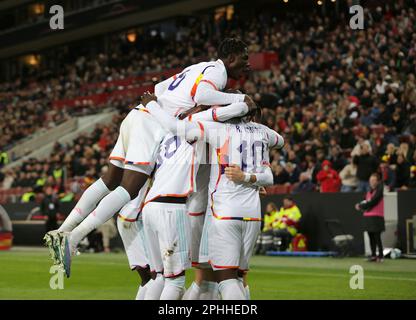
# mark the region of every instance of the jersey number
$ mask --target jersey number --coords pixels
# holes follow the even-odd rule
[[[264,159],[264,154],[265,146],[263,142],[259,141],[255,141],[251,146],[251,154],[252,164],[255,171],[259,162],[260,164]],[[238,148],[238,150],[241,154],[241,170],[246,172],[248,160],[248,143],[244,139]]]
[[[170,85],[169,84],[168,90],[172,91],[178,87],[180,83],[184,80],[188,71],[189,70],[185,71],[180,74],[174,79]]]

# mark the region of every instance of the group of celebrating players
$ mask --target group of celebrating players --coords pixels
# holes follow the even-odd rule
[[[45,240],[55,264],[62,266],[69,278],[72,258],[77,252],[77,244],[93,230],[118,213],[117,225],[124,245],[131,269],[137,270],[142,280],[136,299],[187,300],[204,299],[243,300],[251,298],[245,276],[261,225],[260,191],[262,187],[273,184],[273,176],[268,162],[270,147],[283,148],[284,140],[278,133],[259,123],[260,110],[249,96],[236,92],[224,91],[228,78],[238,79],[250,71],[247,46],[240,39],[226,38],[218,47],[218,60],[200,63],[187,67],[180,73],[155,85],[154,94],[146,93],[142,96],[141,104],[131,110],[121,124],[119,137],[109,159],[108,171],[87,189],[60,228],[45,234]],[[195,279],[189,288],[185,289],[185,271],[195,266]]]

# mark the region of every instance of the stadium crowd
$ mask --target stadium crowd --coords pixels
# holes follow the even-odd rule
[[[158,31],[140,40],[140,47],[116,36],[108,53],[95,56],[62,57],[59,61],[66,64],[59,67],[60,72],[53,74],[47,69],[41,69],[12,83],[0,83],[1,113],[2,118],[0,144],[1,150],[38,130],[61,122],[75,114],[101,111],[103,106],[83,105],[58,109],[52,107],[51,101],[111,91],[117,88],[85,85],[90,83],[112,81],[153,71],[159,71],[183,66],[214,57],[216,44],[220,38],[229,35],[239,36],[248,43],[250,52],[277,51],[280,61],[269,70],[253,73],[245,82],[237,83],[236,87],[253,96],[263,108],[263,122],[286,137],[287,144],[282,151],[273,151],[271,161],[275,184],[290,185],[292,192],[313,192],[364,191],[368,186],[368,177],[376,171],[380,173],[389,190],[416,188],[416,82],[415,78],[416,50],[416,11],[398,0],[392,7],[384,6],[366,12],[366,25],[364,30],[351,30],[347,22],[339,18],[337,24],[329,17],[315,15],[287,14],[284,19],[267,12],[258,13],[251,20],[235,14],[232,19],[190,19],[182,21],[173,39]],[[117,136],[118,126],[130,101],[122,100],[106,102],[106,106],[123,110],[111,125],[97,127],[91,136],[81,136],[70,145],[65,146],[57,145],[50,159],[30,159],[19,168],[5,171],[2,178],[3,188],[35,186],[38,181],[50,180],[61,187],[61,179],[53,175],[54,169],[65,168],[67,178],[86,176],[94,179],[98,177]]]

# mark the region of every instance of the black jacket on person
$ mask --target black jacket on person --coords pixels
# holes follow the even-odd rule
[[[377,158],[369,154],[368,154],[366,155],[355,156],[353,161],[357,166],[357,178],[360,180],[364,181],[368,181],[368,180],[372,173],[376,172],[378,168],[378,163]]]
[[[396,188],[400,188],[403,186],[408,186],[410,181],[410,164],[406,162],[399,164],[396,165],[396,181],[395,186]]]
[[[57,213],[59,212],[60,204],[58,199],[53,195],[46,195],[44,199],[42,201],[40,207],[41,212],[45,215],[47,216],[46,227],[47,231],[53,230],[57,229]]]

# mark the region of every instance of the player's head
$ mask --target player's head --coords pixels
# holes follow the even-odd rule
[[[217,51],[218,58],[222,60],[226,68],[228,77],[234,79],[238,79],[250,71],[250,65],[248,61],[248,48],[246,44],[241,40],[236,38],[225,38],[220,44]]]

